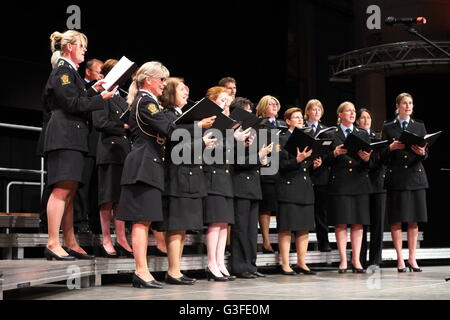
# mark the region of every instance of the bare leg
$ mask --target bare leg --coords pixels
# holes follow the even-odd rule
[[[216,253],[217,265],[219,267],[219,271],[225,276],[230,276],[230,275],[225,265],[225,251],[227,238],[228,230],[228,223],[220,223],[220,228]]]
[[[166,240],[168,260],[169,267],[167,272],[170,276],[174,278],[178,278],[182,277],[180,269],[180,262],[182,247],[183,235],[186,231],[177,230],[179,231],[166,231]]]
[[[125,221],[117,220],[116,218],[118,214],[118,204],[114,204],[113,210],[113,214],[116,233],[116,241],[126,250],[130,252],[132,252],[133,251],[127,240],[125,229]]]
[[[401,269],[405,268],[404,259],[403,260],[402,249],[402,233],[401,222],[397,222],[399,223],[393,223],[391,226],[391,231],[393,243],[395,249],[397,254],[397,269]]]
[[[103,241],[102,239],[102,244],[107,253],[112,254],[116,254],[112,241],[110,232],[110,228],[112,213],[113,204],[114,203],[110,202],[109,203],[105,203],[101,205],[100,210],[100,222],[102,231]]]
[[[216,256],[219,236],[220,230],[220,224],[213,223],[208,226],[206,237],[206,241],[208,261],[208,267],[211,272],[217,277],[222,277],[223,275],[221,274],[217,265],[217,258]]]
[[[336,225],[335,227],[335,231],[338,250],[339,251],[340,261],[339,269],[347,269],[347,257],[346,253],[347,243],[347,226],[346,224],[342,224],[340,225]]]
[[[65,182],[60,182],[55,185],[49,198],[47,205],[48,236],[48,240],[47,247],[56,254],[62,256],[67,256],[68,254],[62,249],[59,237],[59,233],[63,217],[67,207],[77,188],[78,183],[74,181],[63,181]],[[72,225],[73,227],[73,220]]]
[[[72,250],[82,254],[87,254],[85,250],[80,247],[77,241],[74,230],[73,221],[73,214],[74,216],[73,207],[73,202],[75,194],[74,190],[66,206],[62,221],[63,234],[64,238],[64,244]]]
[[[360,255],[362,242],[363,232],[363,225],[359,224],[353,224],[355,225],[351,225],[351,229],[350,234],[352,250],[352,264],[355,268],[359,269],[363,269],[360,261]]]
[[[407,237],[408,243],[409,254],[408,261],[412,268],[418,268],[418,265],[416,261],[416,252],[418,236],[418,224],[414,222],[412,223],[408,223]]]
[[[283,271],[287,272],[291,272],[293,271],[291,267],[290,266],[290,258],[289,260],[291,241],[291,231],[283,231],[278,233],[278,239],[279,251],[281,258],[281,267]]]
[[[164,232],[160,232],[155,230],[152,230],[152,232],[155,238],[156,243],[156,247],[161,251],[165,253],[167,253],[167,249],[165,241],[165,237]]]
[[[308,266],[306,264],[306,255],[308,247],[309,235],[308,231],[298,231],[296,234],[296,241],[297,261],[297,265],[301,268],[309,271],[310,270]]]
[[[132,231],[132,244],[134,251],[134,257],[136,268],[135,272],[138,277],[145,281],[149,281],[154,280],[153,276],[149,272],[147,260],[148,236],[149,229],[151,222],[137,222],[133,224]]]
[[[260,213],[259,218],[260,229],[263,239],[263,247],[267,250],[273,250],[272,246],[271,246],[269,234],[270,224],[270,212],[265,212],[267,213]]]

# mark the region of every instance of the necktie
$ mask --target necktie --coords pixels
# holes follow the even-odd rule
[[[316,133],[316,128],[315,124],[313,124],[311,125],[312,131],[312,136],[314,137]]]
[[[403,130],[405,130],[408,124],[408,122],[407,121],[403,121],[402,126]]]
[[[346,137],[352,132],[348,127],[345,131],[346,133]]]

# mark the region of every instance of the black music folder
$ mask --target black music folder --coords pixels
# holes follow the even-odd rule
[[[137,64],[131,61],[127,58],[124,55],[119,61],[109,72],[103,80],[106,83],[102,84],[104,89],[110,91],[116,86],[121,86],[129,79],[130,79],[133,74],[138,68]]]
[[[311,148],[313,151],[310,159],[315,159],[324,155],[331,152],[331,148],[333,140],[329,139],[317,139],[312,137],[304,131],[308,129],[308,128],[301,129],[295,128],[284,147],[288,152],[294,156],[298,155],[297,154],[297,147],[301,152],[307,147],[309,151]]]
[[[359,150],[369,152],[372,150],[377,150],[381,149],[385,147],[389,144],[388,140],[381,140],[369,143],[358,136],[352,133],[350,133],[344,142],[344,148],[348,150],[348,153],[352,155],[356,155]]]
[[[233,111],[231,112],[230,117],[240,123],[242,127],[242,130],[245,130],[250,127],[257,129],[261,128],[267,121],[269,119],[265,118],[262,118],[258,117],[252,113],[238,107],[235,107]]]
[[[413,145],[417,145],[421,147],[423,147],[428,141],[428,147],[429,147],[438,139],[442,132],[443,131],[439,131],[435,133],[425,135],[424,137],[421,137],[417,135],[406,130],[404,130],[401,135],[399,139],[399,141],[403,143],[408,148],[409,148]]]
[[[203,98],[182,114],[179,118],[174,121],[175,124],[191,124],[197,121],[213,116],[218,116],[223,113],[223,109],[215,103],[210,100],[206,98]]]
[[[232,129],[234,130],[240,127],[240,123],[222,113],[218,113],[217,117],[212,126],[212,128],[219,129],[217,130],[223,131],[227,129]]]

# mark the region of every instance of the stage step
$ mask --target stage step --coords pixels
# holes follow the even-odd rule
[[[0,213],[0,228],[39,228],[40,218],[38,213]]]

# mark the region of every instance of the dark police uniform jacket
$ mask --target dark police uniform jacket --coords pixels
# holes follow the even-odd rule
[[[429,188],[427,177],[422,162],[428,155],[422,156],[418,155],[409,149],[389,151],[389,148],[386,148],[382,156],[387,165],[385,184],[386,190],[414,190]],[[398,120],[396,119],[392,121],[385,123],[382,130],[382,139],[387,139],[391,144],[394,140],[398,140],[402,132],[402,129]],[[410,132],[423,137],[426,133],[425,125],[421,122],[411,119],[406,129]]]
[[[380,193],[386,193],[386,190],[384,186],[384,183],[386,171],[386,167],[383,162],[381,158],[381,150],[373,150],[372,157],[373,161],[369,171],[369,178],[371,185],[371,194]],[[369,135],[371,140],[376,140],[380,137],[380,133],[376,134],[375,132],[371,131]]]
[[[129,185],[141,182],[163,191],[164,187],[165,140],[170,134],[174,126],[172,119],[159,105],[157,101],[146,91],[140,90],[130,109],[129,123],[130,129],[130,135],[132,142],[132,149],[125,160],[121,181],[121,185]]]
[[[99,110],[92,113],[93,125],[96,130],[100,132],[97,142],[96,165],[107,164],[123,164],[127,155],[131,149],[131,143],[128,135],[128,131],[124,128],[124,124],[128,122],[130,112],[126,112],[128,106],[124,98],[119,95],[117,95],[106,102],[104,110]],[[121,120],[122,113],[124,115]]]
[[[261,128],[269,130],[274,129],[278,129],[284,132],[286,131],[288,127],[287,126],[284,120],[278,119],[276,119],[277,126],[275,127],[272,123],[268,122]],[[275,184],[277,180],[278,176],[278,174],[273,174],[275,175],[265,175],[261,176],[261,182],[265,184],[267,183],[270,184]],[[273,152],[275,152],[279,153],[281,149],[281,148],[280,144],[274,144],[272,153]],[[267,141],[266,145],[270,143],[270,141]],[[268,136],[270,136],[269,133]]]
[[[310,168],[313,164],[313,159],[308,158],[297,164],[296,157],[287,152],[283,147],[280,153],[280,169],[279,178],[276,185],[278,202],[284,202],[304,205],[309,204],[314,204],[314,192],[311,178],[309,174]],[[280,136],[280,144],[284,147],[291,134],[289,131]]]
[[[204,165],[204,175],[206,183],[207,191],[209,195],[217,195],[231,198],[234,196],[233,185],[233,181],[231,175],[232,167],[227,158],[227,153],[232,152],[231,146],[223,145],[215,148],[213,153],[218,152],[223,152],[223,161],[226,163],[220,164],[215,163],[208,165]],[[224,138],[224,144],[227,139]]]
[[[191,140],[187,141],[173,141],[169,140],[166,147],[166,169],[165,190],[164,195],[167,196],[189,198],[201,198],[206,196],[207,192],[203,169],[203,164],[194,164],[194,145],[192,125],[177,125],[174,129],[180,128],[188,130],[191,135]],[[172,149],[180,143],[183,143],[183,148],[178,156],[182,157],[188,154],[190,163],[174,164],[171,155]],[[174,121],[180,116],[174,108],[168,108],[167,114],[171,119],[171,121]],[[198,146],[203,149],[204,145],[203,140]]]
[[[329,180],[330,171],[331,167],[324,165],[324,161],[323,164],[319,167],[317,169],[313,169],[313,166],[309,167],[311,168],[310,173],[312,182],[314,186],[325,186],[327,185]],[[315,134],[319,131],[328,127],[319,122]],[[308,127],[308,125],[305,120],[305,126]],[[306,132],[311,135],[312,135],[312,132]]]
[[[88,112],[96,110],[100,110],[104,108],[104,102],[101,95],[95,93],[94,89],[87,91],[84,82],[76,70],[64,59],[59,59],[57,67],[53,69],[46,84],[43,95],[44,103],[51,111],[51,116],[47,126],[44,141],[44,153],[60,149],[66,149],[79,151],[88,153],[88,133],[89,131]]]
[[[258,153],[259,150],[256,150],[256,154],[250,154],[253,146],[245,148],[245,154],[238,158],[238,148],[235,148],[235,163],[232,168],[233,169],[232,176],[234,193],[234,197],[237,198],[252,200],[262,200],[262,194],[260,172],[261,162]],[[243,142],[236,142],[236,145]],[[253,143],[258,143],[255,139]]]
[[[352,195],[369,194],[371,191],[369,176],[369,170],[372,164],[372,159],[366,162],[357,156],[352,157],[346,154],[334,158],[331,152],[326,158],[325,162],[329,165],[331,165],[331,169],[328,190],[328,195]],[[332,149],[334,150],[336,146],[343,144],[345,140],[345,136],[340,127],[335,130],[323,135],[333,139]],[[353,133],[370,144],[370,139],[368,133],[364,130],[354,127]]]

